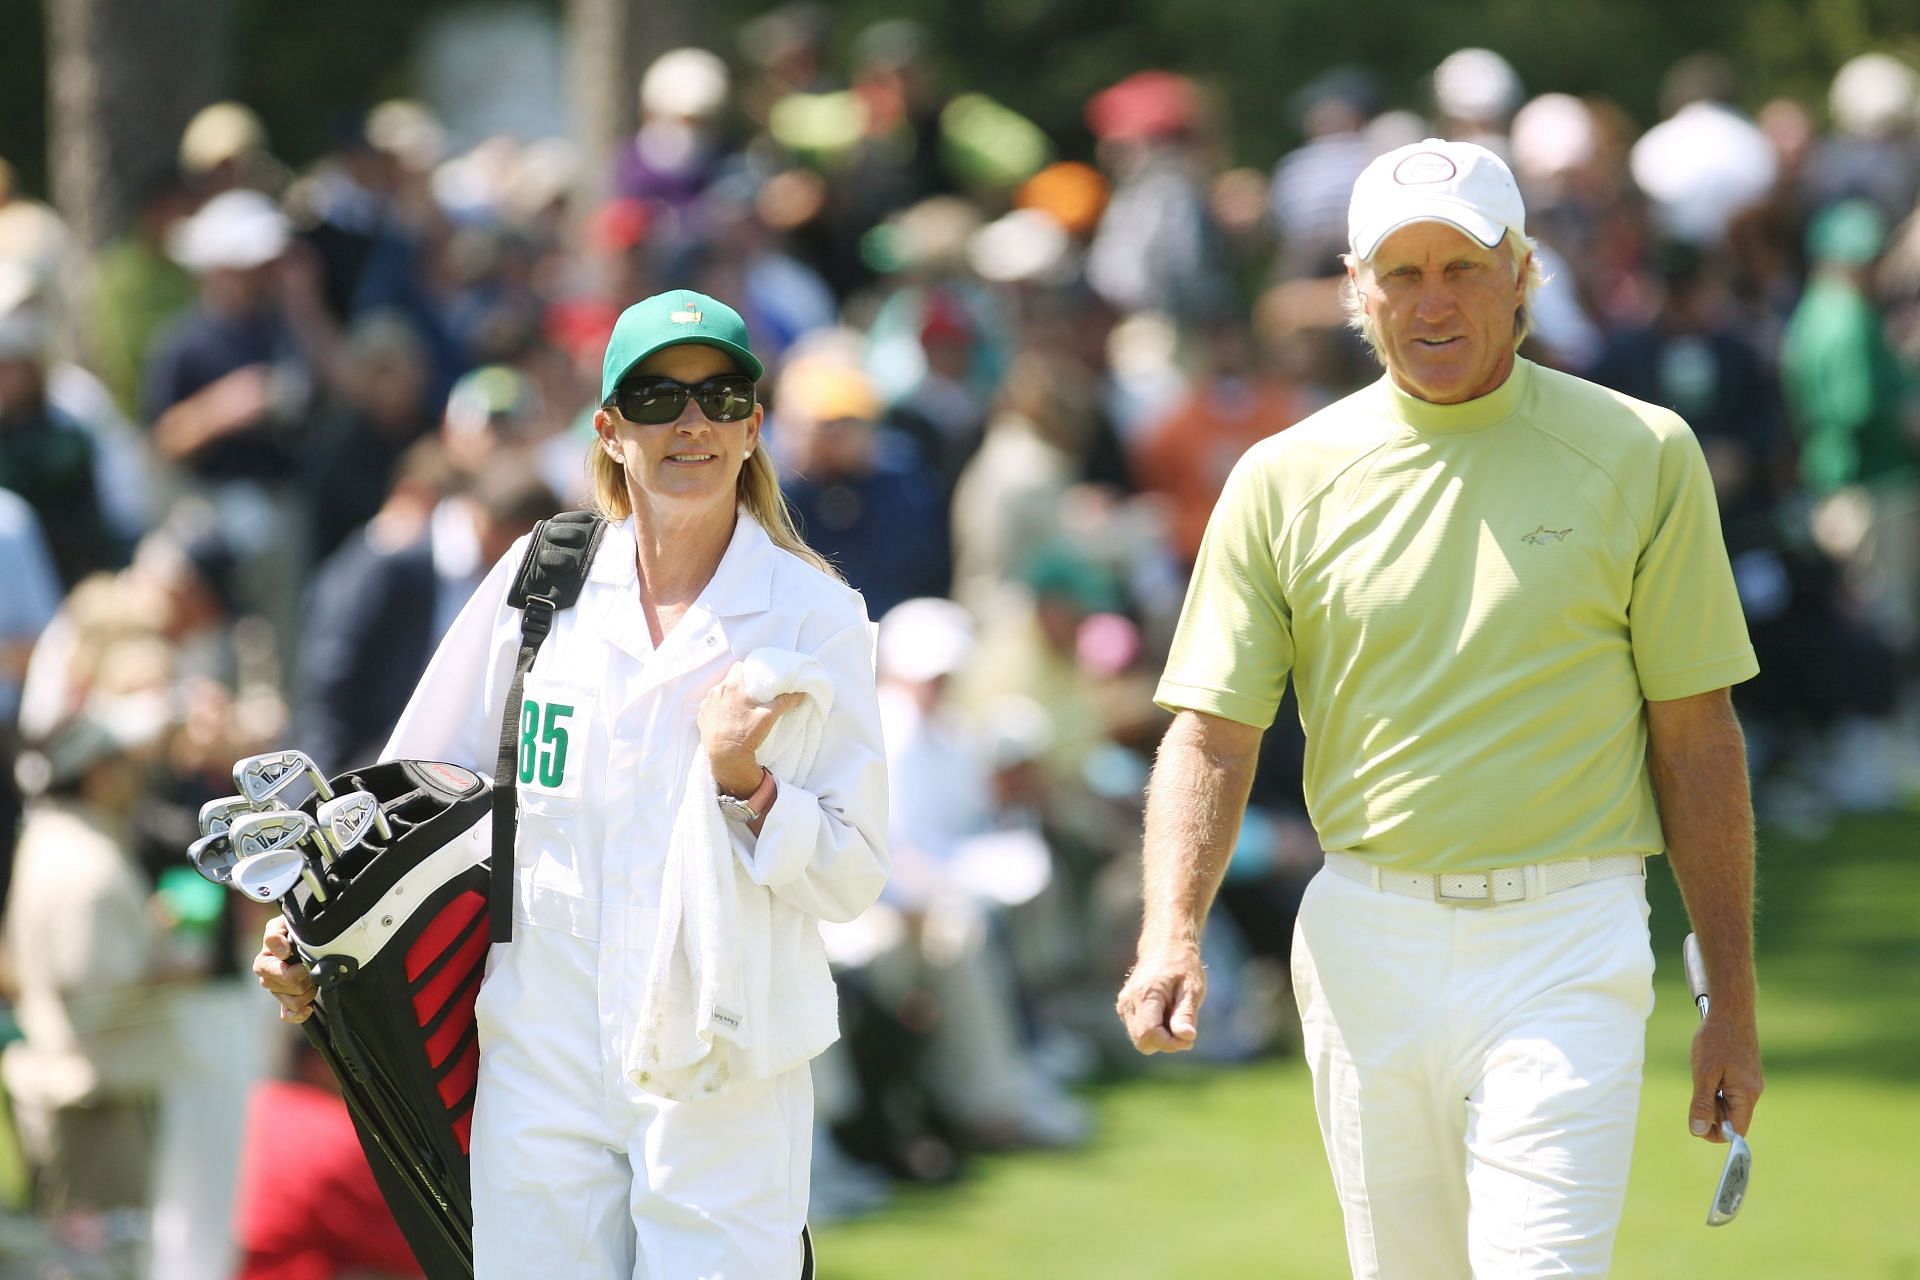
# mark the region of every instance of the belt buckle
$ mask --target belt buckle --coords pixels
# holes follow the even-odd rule
[[[1438,904],[1462,908],[1485,909],[1495,905],[1493,876],[1486,873],[1436,873],[1434,877],[1434,901]],[[1476,875],[1482,881],[1478,896],[1455,895],[1444,892],[1445,882],[1449,875],[1459,878]]]

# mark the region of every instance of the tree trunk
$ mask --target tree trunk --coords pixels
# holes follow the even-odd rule
[[[668,49],[702,41],[706,25],[694,0],[592,0],[567,0],[568,79],[574,140],[581,155],[580,185],[576,193],[576,217],[584,215],[607,196],[618,149],[637,126],[639,80],[653,59]]]
[[[48,51],[48,166],[52,201],[70,228],[74,253],[69,278],[68,315],[83,314],[90,283],[91,253],[126,228],[136,191],[175,154],[182,131],[195,110],[215,99],[226,64],[226,0],[46,0]]]

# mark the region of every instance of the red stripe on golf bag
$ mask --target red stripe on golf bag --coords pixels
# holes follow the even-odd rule
[[[470,890],[449,902],[411,944],[406,954],[406,978],[413,983],[450,946],[455,942],[478,915],[486,909],[486,901],[483,895]]]
[[[474,1005],[477,994],[479,973],[477,968],[471,990],[464,990],[455,997],[440,1027],[427,1038],[424,1045],[429,1065],[436,1070],[441,1067],[475,1023]]]
[[[490,941],[485,929],[477,929],[431,980],[416,990],[412,1003],[418,1023],[423,1027],[432,1021],[451,997],[483,963]]]
[[[476,1042],[461,1056],[452,1070],[438,1082],[437,1090],[445,1106],[451,1109],[471,1092],[476,1081],[479,1056],[479,1050]]]

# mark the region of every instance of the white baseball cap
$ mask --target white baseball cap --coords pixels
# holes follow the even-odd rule
[[[971,617],[961,605],[947,599],[926,597],[905,601],[891,608],[879,623],[877,657],[880,674],[910,683],[923,683],[958,672],[972,654],[975,642]]]
[[[167,247],[174,260],[194,273],[219,268],[242,270],[260,267],[278,258],[291,242],[291,224],[276,202],[258,191],[237,188],[212,197],[198,212],[173,227]]]
[[[1367,260],[1390,233],[1412,222],[1435,220],[1453,225],[1489,248],[1499,244],[1509,230],[1524,237],[1525,207],[1510,169],[1494,152],[1475,144],[1429,138],[1391,151],[1373,160],[1355,181],[1349,209],[1349,245],[1356,258]]]

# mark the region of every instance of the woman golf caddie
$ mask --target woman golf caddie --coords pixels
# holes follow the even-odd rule
[[[523,687],[551,750],[521,789],[512,941],[492,948],[476,1006],[481,1053],[472,1139],[475,1274],[482,1280],[546,1276],[561,1280],[788,1280],[811,1273],[804,1233],[813,1113],[806,1062],[677,1094],[631,1065],[640,1009],[662,1004],[652,973],[671,837],[686,805],[718,808],[750,902],[735,917],[770,935],[770,965],[747,967],[769,1017],[761,1035],[817,1052],[819,1035],[779,1023],[823,1017],[831,1039],[832,992],[814,921],[851,919],[876,899],[885,878],[886,785],[866,606],[794,531],[759,436],[764,414],[754,390],[763,370],[737,312],[698,292],[671,291],[630,306],[608,340],[591,467],[596,504],[610,520],[576,607],[560,612]],[[497,564],[445,637],[387,746],[387,758],[439,759],[492,774],[521,622],[505,601],[524,545]],[[761,765],[770,731],[810,695],[754,700],[738,664],[758,649],[817,662],[830,689],[810,766],[789,777]],[[313,990],[275,925],[255,969],[293,1017],[304,1017]],[[693,765],[703,755],[714,789],[701,795]]]

